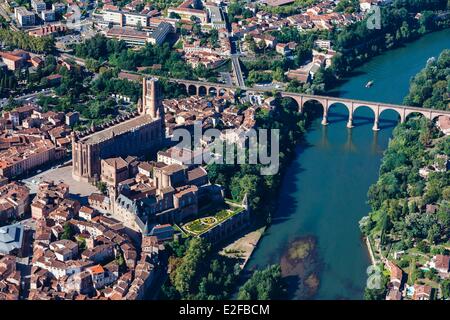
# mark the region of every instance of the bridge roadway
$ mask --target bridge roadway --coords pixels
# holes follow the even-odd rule
[[[238,85],[241,89],[245,89],[245,83],[240,65],[239,56],[237,55],[232,55],[231,59],[232,59],[233,74],[234,74],[236,80]]]
[[[315,101],[321,104],[323,111],[322,125],[328,124],[327,118],[329,109],[336,103],[344,104],[349,112],[349,116],[347,124],[349,128],[353,127],[353,114],[356,109],[364,106],[369,108],[373,111],[375,116],[373,130],[379,130],[378,124],[381,113],[386,110],[393,110],[398,113],[401,123],[405,121],[408,115],[414,113],[418,113],[430,120],[434,120],[440,116],[450,116],[450,111],[439,110],[385,103],[352,99],[327,96],[302,94],[262,88],[251,88],[244,89],[250,92],[280,92],[282,97],[289,97],[296,101],[300,112],[302,112],[305,104],[309,101]],[[236,91],[238,87],[230,85],[217,83],[178,79],[169,78],[168,80],[185,86],[188,93],[190,88],[194,87],[198,96],[202,87],[208,95],[213,88],[218,96],[222,91]]]

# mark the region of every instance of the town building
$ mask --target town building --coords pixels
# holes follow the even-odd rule
[[[21,289],[22,279],[21,272],[16,266],[17,260],[14,255],[6,255],[0,258],[0,300],[19,300],[20,296],[19,294]]]
[[[17,21],[20,26],[24,27],[31,26],[35,25],[35,13],[29,11],[24,7],[16,7],[14,10],[14,14]]]
[[[155,45],[162,45],[166,39],[169,34],[174,31],[174,30],[171,24],[166,22],[161,22],[152,32],[148,31],[143,31],[137,30],[133,28],[121,27],[114,27],[106,31],[106,37],[124,41],[128,44],[134,46],[143,46],[148,43]]]
[[[446,135],[450,135],[450,117],[448,116],[440,116],[438,119],[437,123],[437,127]]]
[[[9,255],[9,254],[17,256],[21,255],[24,238],[24,231],[23,227],[19,224],[14,224],[12,225],[7,225],[0,228],[0,254],[3,255]]]
[[[413,300],[430,300],[432,294],[432,290],[433,290],[431,286],[427,285],[414,284],[414,289]]]
[[[177,7],[171,7],[167,9],[168,16],[172,13],[179,15],[182,19],[186,20],[190,20],[192,18],[190,17],[194,17],[202,24],[204,24],[209,22],[208,15],[206,11],[194,8],[196,7],[193,0],[186,0]]]
[[[15,219],[23,217],[28,211],[30,207],[30,201],[29,196],[30,192],[28,187],[17,182],[12,182],[7,184],[0,187],[0,222],[6,221],[11,218]]]
[[[441,277],[446,278],[450,276],[449,271],[450,273],[450,256],[448,255],[435,255],[432,259],[430,263],[430,267],[434,269],[439,273]]]
[[[20,50],[15,50],[17,51],[7,52],[0,52],[0,55],[2,59],[3,63],[5,63],[8,69],[14,71],[19,70],[26,66],[27,62],[30,58],[29,54],[27,52]]]
[[[46,3],[42,0],[31,0],[31,6],[35,12],[39,13],[46,10]]]
[[[26,173],[44,164],[63,158],[66,153],[65,149],[54,145],[51,140],[41,137],[33,135],[25,135],[5,134],[0,137],[0,144],[7,145],[10,147],[0,150],[0,175],[4,177],[12,178]]]
[[[38,191],[36,196],[33,200],[31,205],[31,209],[32,217],[37,220],[43,217],[46,217],[53,211],[67,198],[69,193],[69,189],[68,185],[61,182],[56,184],[52,181],[46,181],[39,184]]]
[[[221,9],[217,4],[211,3],[206,3],[205,6],[208,12],[211,25],[212,29],[221,29],[226,28],[226,23]]]
[[[52,3],[52,10],[57,14],[64,14],[66,11],[66,5],[65,3],[55,2],[57,3]]]
[[[44,10],[40,12],[40,16],[43,21],[46,22],[52,22],[56,20],[56,18],[55,11],[51,10]]]
[[[165,40],[169,34],[173,32],[174,30],[171,24],[166,22],[161,22],[158,26],[152,33],[149,42],[155,45],[162,45]]]
[[[66,125],[70,126],[71,127],[75,125],[79,120],[80,116],[79,112],[75,111],[73,112],[68,112],[65,116],[65,121]]]

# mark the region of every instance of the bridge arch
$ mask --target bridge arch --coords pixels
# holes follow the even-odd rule
[[[297,109],[297,111],[301,113],[302,111],[300,104],[300,102],[295,97],[287,95],[285,96],[281,95],[281,98],[287,101],[289,101],[290,105],[291,105]]]
[[[438,122],[440,117],[444,117],[447,115],[441,114],[433,114],[432,117],[431,121],[434,122]]]
[[[207,91],[208,91],[207,94],[211,96],[216,96],[218,95],[218,91],[216,87],[209,87]]]
[[[340,102],[342,101],[328,101],[328,103],[327,118],[329,123],[334,123],[346,121],[348,123],[347,127],[352,127],[352,114],[351,105],[350,108],[347,104]]]
[[[403,116],[401,112],[397,109],[393,108],[380,108],[378,117],[380,122],[386,123],[390,123],[390,125],[388,124],[384,124],[382,128],[386,128],[395,126],[398,122],[402,123],[403,121]],[[391,114],[392,116],[388,115]]]
[[[189,93],[189,86],[187,84],[180,82],[178,82],[174,81],[173,83],[178,86],[183,88],[185,93],[188,95]]]
[[[198,87],[197,94],[199,96],[206,96],[208,92],[208,87],[204,86],[198,86],[197,89]]]
[[[430,120],[432,120],[430,112],[423,111],[419,110],[406,110],[405,113],[405,120],[406,120],[412,116],[421,114],[420,115]]]
[[[295,101],[297,105],[297,109],[300,114],[303,110],[303,97],[301,96],[296,95],[292,95],[282,92],[281,92],[280,96],[283,98],[289,98]]]
[[[187,84],[186,83],[187,90],[187,94],[190,95],[197,95],[197,90],[198,92],[197,86],[192,84],[191,85]]]
[[[421,118],[430,119],[429,116],[428,116],[422,112],[418,111],[413,111],[405,114],[405,121],[407,121],[411,119],[416,117]]]
[[[310,98],[308,98],[303,100],[303,104],[301,108],[302,112],[308,112],[308,109],[310,109],[313,115],[317,115],[321,114],[322,116],[322,122],[321,120],[322,125],[326,125],[328,124],[327,115],[328,110],[327,106],[327,102],[326,100]]]
[[[372,107],[374,106],[368,105],[359,104],[353,107],[352,124],[355,125],[363,125],[369,123],[373,123],[373,126],[374,130],[378,130],[378,116],[379,116],[377,108]]]
[[[220,88],[219,86],[218,91],[218,96],[223,96],[227,95],[228,91],[228,90],[224,88]]]
[[[328,100],[327,104],[328,106],[328,112],[332,107],[336,107],[336,105],[343,105],[347,110],[350,115],[353,111],[352,108],[352,104],[344,101],[338,100]]]
[[[375,115],[377,115],[377,111],[378,107],[377,105],[373,105],[369,103],[365,104],[354,104],[353,107],[353,112],[354,112],[359,108],[368,108],[372,110]]]
[[[403,118],[403,113],[398,110],[399,109],[394,108],[384,107],[380,107],[379,110],[379,118],[381,118],[381,116],[384,112],[385,115],[387,112],[396,113],[398,117],[398,120],[399,118],[401,122]]]
[[[327,101],[328,100],[317,97],[303,97],[302,104],[302,110],[306,103],[317,103],[321,105],[323,109],[324,113],[326,113],[328,109],[327,106]]]

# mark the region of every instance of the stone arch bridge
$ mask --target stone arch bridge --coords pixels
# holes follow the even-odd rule
[[[314,95],[287,92],[278,90],[282,97],[288,97],[296,101],[300,112],[302,112],[306,103],[314,101],[320,104],[323,109],[323,114],[322,125],[328,125],[328,114],[331,107],[336,104],[342,104],[347,108],[349,116],[348,115],[347,128],[353,128],[353,115],[356,110],[361,107],[366,107],[372,110],[374,114],[374,119],[373,130],[379,130],[378,124],[381,113],[387,110],[394,110],[399,116],[400,122],[404,122],[409,115],[414,114],[420,114],[432,121],[441,116],[450,116],[450,111],[439,110],[384,103],[373,102],[353,99]],[[193,91],[189,89],[195,89],[195,94],[199,95],[202,90],[207,94],[214,92],[218,97],[224,93],[234,92],[239,88],[234,86],[224,84],[178,79],[169,79],[169,81],[185,86],[187,94]],[[257,88],[247,88],[246,91],[258,93],[273,92],[273,89]]]

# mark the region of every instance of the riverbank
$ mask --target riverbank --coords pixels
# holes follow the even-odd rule
[[[372,266],[376,266],[377,262],[373,252],[372,246],[370,241],[369,237],[365,237],[365,241],[366,245],[370,258]]]
[[[219,253],[220,254],[227,257],[240,259],[239,265],[241,269],[244,269],[247,263],[258,244],[265,231],[266,227],[262,227],[254,231],[249,232],[223,248]]]

